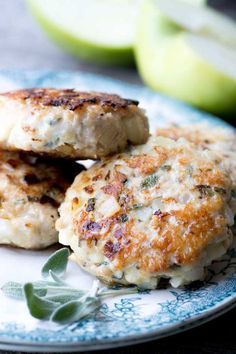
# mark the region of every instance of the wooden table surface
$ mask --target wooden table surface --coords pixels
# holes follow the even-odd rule
[[[92,65],[79,62],[67,54],[63,52],[47,39],[35,23],[28,12],[25,5],[24,0],[0,0],[0,69],[38,69],[65,70],[80,70],[102,74],[121,79],[130,82],[141,84],[141,81],[136,73],[135,69],[128,69],[103,67],[99,67]],[[210,322],[198,328],[164,339],[134,346],[117,349],[103,351],[104,353],[121,354],[139,354],[144,353],[149,354],[153,353],[164,354],[236,354],[236,336],[235,331],[236,309],[217,319]],[[236,18],[236,0],[211,0],[210,4],[226,12],[231,16]],[[0,354],[7,353],[0,350]]]

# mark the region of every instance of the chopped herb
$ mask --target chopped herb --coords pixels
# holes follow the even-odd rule
[[[139,209],[143,207],[143,204],[139,203],[135,204],[133,204],[130,208],[130,210]]]
[[[211,187],[212,186],[206,185],[197,185],[196,187],[200,194],[200,196],[201,198],[206,197],[210,197],[214,196],[214,192]]]
[[[165,165],[161,166],[161,169],[165,171],[170,171],[171,170],[171,166],[169,165]]]
[[[159,178],[156,174],[151,174],[142,181],[141,186],[144,189],[148,189],[154,187],[156,185]]]
[[[39,202],[40,200],[40,198],[39,197],[27,196],[28,201],[31,202]]]
[[[88,199],[88,201],[86,209],[87,212],[94,211],[95,207],[96,198],[92,198]]]
[[[232,198],[236,198],[236,190],[231,190],[231,196]]]
[[[50,119],[46,122],[51,126],[53,126],[60,122],[62,119],[62,117],[52,117],[54,118],[48,118]]]
[[[190,177],[192,176],[194,168],[193,170],[193,167],[190,165],[189,164],[186,168],[187,173],[191,176]]]
[[[58,137],[53,141],[49,141],[43,145],[45,146],[43,147],[50,148],[51,148],[57,145],[58,145],[58,144],[60,140],[60,138]]]
[[[121,194],[119,197],[119,202],[120,206],[123,206],[127,204],[129,199],[128,195],[124,194]]]
[[[224,188],[218,187],[214,187],[214,191],[222,195],[226,195],[226,190]]]
[[[128,221],[128,216],[126,214],[122,214],[121,216],[120,214],[119,220],[123,223],[127,221]]]
[[[200,193],[201,197],[210,197],[214,196],[215,192],[218,193],[223,196],[224,195],[226,195],[226,190],[224,188],[220,187],[212,187],[208,185],[197,185],[196,187]]]
[[[28,199],[29,197],[28,195],[27,200],[23,198],[17,199],[14,201],[14,205],[23,204],[21,203],[26,203],[26,201],[30,199]],[[2,201],[1,202],[2,204]]]
[[[104,261],[100,263],[99,266],[104,265],[105,265],[105,266],[109,264],[109,262],[105,261]]]

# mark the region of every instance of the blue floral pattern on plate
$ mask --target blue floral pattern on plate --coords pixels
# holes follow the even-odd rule
[[[208,280],[203,284],[197,284],[178,290],[170,288],[153,291],[143,291],[135,295],[123,296],[104,303],[96,315],[81,322],[62,327],[45,327],[41,325],[33,328],[28,327],[16,320],[0,322],[0,348],[12,349],[17,348],[34,350],[59,351],[88,350],[129,344],[160,337],[181,331],[211,319],[234,306],[236,299],[236,252],[233,248],[222,260],[217,262],[210,268]],[[6,90],[21,87],[73,87],[83,90],[106,91],[120,94],[125,97],[138,99],[150,118],[150,126],[153,131],[157,125],[164,125],[172,121],[179,124],[205,122],[210,125],[228,126],[227,124],[219,119],[208,114],[195,110],[189,106],[153,92],[147,88],[133,85],[110,79],[90,74],[69,72],[34,72],[0,71],[0,90]]]

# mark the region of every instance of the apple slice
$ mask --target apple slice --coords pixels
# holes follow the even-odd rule
[[[141,0],[86,0],[86,2],[82,0],[28,0],[31,10],[35,17],[50,37],[67,50],[76,56],[78,56],[85,60],[93,62],[124,65],[128,65],[132,64],[134,60],[133,51],[133,46],[136,18],[138,10]],[[205,3],[205,0],[184,0],[189,2],[201,5]]]
[[[235,37],[235,24],[224,16],[217,14],[204,7],[192,6],[183,1],[171,0],[146,0],[140,9],[138,21],[135,51],[139,71],[144,81],[153,88],[169,95],[185,101],[198,107],[216,114],[229,115],[236,113],[236,49],[234,45]],[[217,16],[217,22],[212,21],[212,16]],[[214,28],[214,24],[219,27]]]
[[[218,12],[208,7],[194,6],[194,2],[188,3],[177,0],[155,0],[157,6],[163,15],[164,15],[171,20],[185,29],[202,35],[211,37],[221,41],[227,45],[236,47],[236,27],[235,22],[227,17],[223,16]]]
[[[128,65],[133,62],[133,43],[135,28],[135,22],[140,0],[49,0],[28,0],[30,8],[35,17],[50,37],[67,50],[73,54],[80,57],[85,60],[101,63],[106,63]]]

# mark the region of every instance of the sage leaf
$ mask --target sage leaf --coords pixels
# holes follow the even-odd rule
[[[68,249],[69,248],[62,248],[53,253],[46,262],[43,267],[41,271],[42,277],[46,278],[50,276],[50,271],[51,271],[58,276],[61,276],[65,273],[67,266],[70,253]]]
[[[84,296],[86,294],[83,292],[81,292],[81,296],[80,296],[77,294],[69,293],[70,292],[66,293],[61,293],[56,295],[52,295],[46,296],[43,298],[49,301],[56,302],[57,302],[61,304],[67,303],[71,301],[78,300],[79,298]]]
[[[95,280],[89,290],[83,290],[72,287],[63,281],[61,277],[66,270],[67,265],[70,252],[66,247],[55,252],[48,260],[43,267],[42,272],[42,276],[47,279],[37,281],[23,285],[17,282],[7,282],[1,289],[6,296],[16,299],[21,299],[26,301],[30,314],[34,317],[41,320],[51,320],[60,324],[65,324],[78,321],[96,312],[101,305],[101,298],[109,296],[113,296],[125,294],[132,294],[137,292],[138,288],[123,288],[115,289],[99,288],[99,281]]]
[[[94,280],[91,288],[89,292],[89,296],[91,297],[95,297],[97,294],[99,287],[99,280]]]
[[[51,286],[47,288],[47,294],[48,296],[52,296],[57,295],[62,293],[65,294],[65,293],[71,295],[76,295],[78,299],[79,298],[84,295],[84,291],[77,289],[71,288],[67,286],[68,287],[59,286],[53,287]]]
[[[5,295],[11,298],[19,300],[24,300],[24,293],[23,286],[21,283],[15,282],[7,282],[7,283],[3,285],[1,289]],[[37,294],[39,296],[45,296],[47,292],[47,289],[44,287],[37,286],[34,288],[35,294]]]
[[[50,320],[59,324],[64,324],[73,322],[78,321],[81,319],[94,312],[99,308],[101,304],[98,298],[92,298],[90,297],[83,301],[75,300],[76,301],[71,301],[57,308],[53,313],[51,317]]]
[[[49,274],[54,281],[55,283],[56,281],[57,285],[62,285],[67,286],[65,282],[59,277],[58,277],[56,273],[55,273],[51,270],[49,270]]]
[[[34,317],[38,319],[45,320],[49,319],[54,310],[60,305],[60,303],[56,303],[45,299],[40,297],[34,293],[34,288],[32,283],[28,283],[24,285],[24,293],[28,309],[29,309],[30,314]]]
[[[15,282],[6,282],[1,288],[1,289],[6,296],[11,298],[18,299],[20,300],[24,298],[24,296],[22,284]]]
[[[53,281],[39,280],[41,281],[36,281],[31,283],[34,285],[34,288],[38,287],[51,288],[49,287],[58,288],[62,286],[62,285]]]
[[[79,320],[80,319],[81,319],[91,315],[97,311],[100,307],[101,306],[101,302],[99,298],[97,297],[92,298],[88,297],[85,302],[84,307],[81,312]]]
[[[130,288],[113,289],[115,290],[103,288],[99,290],[97,295],[102,298],[105,297],[116,296],[123,295],[134,294],[138,292],[138,288],[134,287],[130,287]]]

